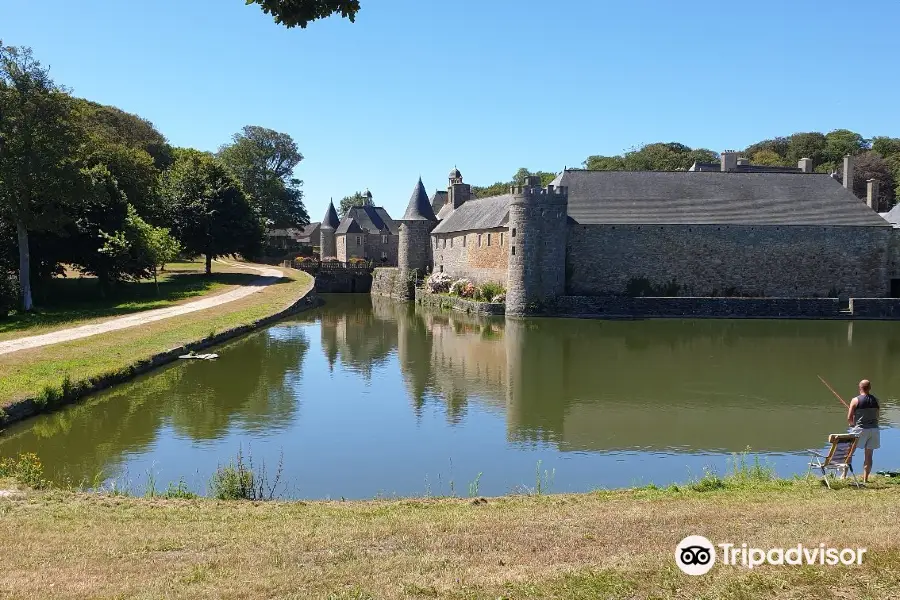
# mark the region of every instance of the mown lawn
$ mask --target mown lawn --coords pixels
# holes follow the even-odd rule
[[[54,278],[45,288],[35,293],[36,310],[30,313],[16,312],[0,320],[0,340],[45,333],[53,330],[80,325],[100,319],[123,315],[145,310],[169,306],[210,294],[223,292],[253,280],[260,276],[252,271],[214,261],[212,276],[205,276],[205,261],[171,263],[159,275],[159,290],[152,280],[122,283],[106,294],[101,294],[96,277],[82,277],[76,272],[68,272],[66,277]]]
[[[50,390],[61,390],[65,381],[73,384],[125,369],[138,361],[148,359],[154,355],[266,317],[281,311],[300,299],[312,287],[312,277],[302,272],[286,269],[281,280],[252,295],[212,308],[143,325],[63,343],[0,355],[0,408],[18,400],[38,397]]]
[[[517,496],[489,499],[419,499],[359,502],[270,502],[152,499],[62,491],[30,492],[0,500],[0,539],[5,540],[0,594],[25,600],[49,598],[256,598],[405,599],[409,598],[508,599],[696,598],[741,600],[778,598],[807,599],[897,599],[900,580],[900,490],[895,485],[831,491],[805,481],[730,486],[706,492],[694,489],[638,490],[554,496]],[[804,546],[866,547],[868,552],[862,566],[766,566],[751,570],[717,564],[710,573],[695,578],[682,574],[674,564],[674,546],[688,534],[702,534],[714,542],[748,543],[761,548]]]

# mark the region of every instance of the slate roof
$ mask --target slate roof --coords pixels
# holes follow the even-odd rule
[[[336,234],[350,233],[359,233],[363,231],[374,234],[380,233],[388,233],[396,236],[399,232],[398,225],[391,218],[385,209],[381,207],[364,206],[362,207],[352,207],[341,221],[336,231]],[[355,222],[355,226],[358,230],[348,229],[354,225],[350,224]]]
[[[297,238],[309,238],[313,235],[319,230],[321,223],[317,222],[312,222],[314,223],[310,223],[299,230],[296,235]]]
[[[452,233],[465,231],[497,228],[506,226],[508,219],[509,203],[512,197],[508,194],[497,196],[472,200],[467,201],[457,208],[445,219],[441,221],[433,231],[433,233]]]
[[[321,224],[321,229],[333,229],[337,228],[339,224],[339,220],[332,200],[330,203],[328,208]]]
[[[439,213],[446,203],[448,198],[448,192],[439,190],[434,193],[431,199],[431,203],[432,209],[435,214]]]
[[[436,216],[438,220],[443,220],[447,218],[452,214],[454,210],[452,204],[445,204],[438,212]]]
[[[401,219],[403,221],[425,220],[430,221],[438,220],[434,213],[432,206],[420,177],[413,191],[408,205],[406,211]]]
[[[794,173],[802,173],[802,169],[798,167],[755,165],[736,165],[731,172],[771,172]],[[692,172],[721,172],[721,162],[712,163],[698,162],[695,162],[688,170]]]
[[[885,220],[828,175],[795,173],[641,172],[566,170],[550,184],[569,186],[568,215],[581,224],[707,224],[888,226]]]

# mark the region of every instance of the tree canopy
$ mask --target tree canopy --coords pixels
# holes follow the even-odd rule
[[[299,227],[309,223],[309,217],[303,202],[302,181],[294,177],[293,170],[303,159],[295,141],[288,134],[257,126],[245,126],[241,131],[233,136],[232,143],[221,147],[217,157],[232,171],[247,193],[251,203],[270,227]]]
[[[343,197],[340,202],[337,210],[340,218],[343,218],[352,207],[373,206],[374,204],[372,200],[371,194],[358,191],[351,195]]]
[[[338,13],[343,17],[355,23],[355,17],[360,9],[359,0],[246,0],[247,5],[258,4],[266,14],[272,15],[276,23],[283,25],[288,28],[298,26],[305,29],[309,23],[316,20],[325,18]]]

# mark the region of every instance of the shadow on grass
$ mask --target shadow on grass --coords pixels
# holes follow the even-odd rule
[[[199,272],[174,272],[166,273],[164,279],[160,280],[158,293],[153,281],[127,282],[116,284],[106,295],[102,294],[96,278],[91,277],[75,278],[55,278],[35,293],[36,310],[30,313],[13,312],[5,319],[0,319],[0,334],[24,330],[36,327],[52,327],[75,321],[124,315],[146,310],[165,307],[181,301],[205,295],[217,287],[272,283],[271,278],[262,278],[256,273],[214,273],[209,276]],[[283,279],[273,283],[281,283]]]

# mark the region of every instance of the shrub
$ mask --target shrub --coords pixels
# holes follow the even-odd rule
[[[463,296],[465,288],[473,283],[467,279],[459,279],[452,284],[449,289],[449,294],[457,296]]]
[[[494,303],[505,304],[506,295],[504,292],[493,297],[490,301]]]
[[[271,486],[264,463],[257,472],[253,466],[252,455],[248,455],[246,463],[241,450],[239,450],[235,460],[224,466],[219,466],[213,475],[210,484],[213,497],[222,500],[249,500],[258,501],[274,499],[280,479],[283,466],[281,459]]]
[[[477,290],[476,299],[487,302],[491,302],[496,297],[502,294],[505,295],[505,290],[501,284],[493,282],[487,282],[480,285]]]
[[[438,273],[433,273],[425,280],[425,288],[430,293],[445,293],[449,291],[453,279],[447,273],[436,272]]]
[[[351,257],[348,261],[347,260],[348,264],[364,264],[367,262],[365,259],[356,257]]]
[[[469,282],[463,287],[460,293],[460,297],[471,299],[475,299],[477,288],[473,283]]]
[[[14,479],[20,483],[35,489],[39,489],[47,486],[48,484],[43,478],[43,467],[39,458],[32,453],[19,454],[17,458],[8,458],[0,459],[0,477],[9,477]]]

